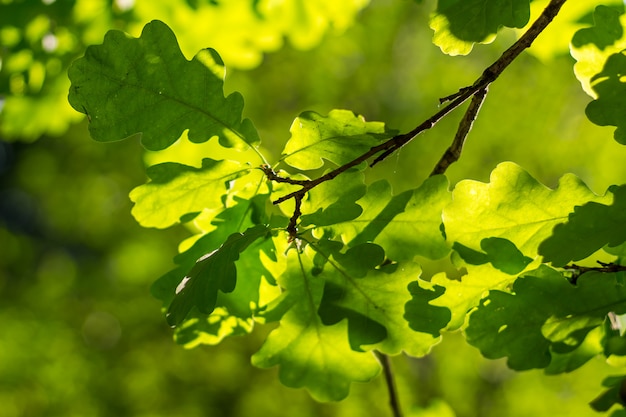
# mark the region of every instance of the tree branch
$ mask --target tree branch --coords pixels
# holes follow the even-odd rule
[[[323,182],[331,180],[345,171],[366,161],[372,157],[378,155],[370,165],[372,167],[382,161],[409,142],[422,132],[431,128],[447,115],[460,106],[471,97],[475,97],[460,126],[454,142],[441,159],[446,161],[439,163],[448,165],[444,168],[438,164],[433,172],[442,170],[458,159],[464,141],[483,100],[489,85],[496,80],[505,69],[526,49],[530,47],[539,34],[543,31],[559,12],[562,6],[568,0],[551,0],[542,13],[522,36],[510,47],[496,61],[483,71],[482,75],[470,86],[462,88],[457,92],[440,100],[441,103],[450,102],[408,133],[397,135],[382,143],[371,148],[362,155],[314,180],[294,180],[280,177],[270,168],[266,166],[262,167],[269,180],[303,186],[301,189],[288,194],[274,201],[273,204],[279,204],[292,198],[296,201],[297,209],[290,221],[287,231],[290,235],[290,239],[295,239],[297,231],[296,224],[300,215],[299,207],[306,192]],[[452,152],[452,156],[448,157],[448,151]],[[458,150],[458,156],[454,156]]]
[[[393,372],[390,361],[388,356],[378,351],[374,350],[375,355],[381,364],[385,378],[389,396],[389,404],[392,411],[394,417],[402,417],[402,413],[398,398],[397,392],[394,379]]]
[[[471,129],[488,91],[487,86],[477,92],[473,97],[467,110],[460,124],[454,139],[450,147],[445,152],[434,168],[430,175],[431,176],[444,173],[450,165],[459,160],[465,140]]]
[[[601,266],[597,267],[589,267],[581,266],[574,264],[564,266],[563,269],[571,271],[572,275],[570,279],[570,282],[575,285],[579,277],[584,274],[588,272],[613,273],[626,271],[626,266],[613,263],[606,263],[599,261],[596,262]]]

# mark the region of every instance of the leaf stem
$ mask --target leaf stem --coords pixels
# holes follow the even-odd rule
[[[373,352],[381,364],[384,374],[389,396],[389,405],[392,411],[394,417],[402,417],[402,413],[399,401],[394,378],[393,371],[391,365],[390,360],[388,356],[378,351],[374,350]]]
[[[626,271],[626,266],[613,263],[606,263],[599,261],[596,262],[601,266],[597,267],[589,267],[581,266],[574,264],[563,266],[563,269],[571,271],[572,275],[569,281],[573,284],[576,285],[578,278],[583,274],[589,272],[612,273],[621,272]]]

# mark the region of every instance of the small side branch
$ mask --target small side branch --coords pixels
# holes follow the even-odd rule
[[[398,398],[393,372],[391,365],[390,360],[388,356],[378,351],[374,351],[375,355],[381,364],[383,371],[388,391],[389,397],[389,405],[392,411],[394,417],[402,417],[402,413]]]
[[[434,169],[433,173],[443,172],[450,164],[458,160],[465,138],[470,129],[484,99],[489,85],[496,80],[505,69],[526,49],[530,47],[539,34],[543,31],[559,12],[562,6],[568,0],[551,0],[542,13],[526,32],[491,65],[481,75],[471,86],[461,88],[458,92],[441,99],[441,103],[449,103],[433,115],[409,132],[395,136],[380,144],[371,148],[359,157],[314,180],[297,180],[280,177],[267,164],[261,167],[269,180],[303,187],[278,199],[273,204],[279,204],[292,198],[296,201],[296,210],[289,223],[288,230],[291,240],[295,239],[297,234],[296,224],[300,215],[299,208],[306,193],[313,188],[323,182],[331,180],[342,173],[374,157],[376,157],[369,166],[373,166],[382,161],[411,141],[419,134],[431,128],[451,112],[473,97],[472,103],[459,127],[455,140],[440,162]]]
[[[595,267],[590,267],[580,266],[575,264],[567,265],[562,268],[567,271],[571,271],[572,275],[570,278],[570,282],[575,285],[579,277],[584,274],[588,272],[613,273],[626,271],[626,266],[613,263],[606,263],[599,261],[596,262],[601,266]]]
[[[473,97],[465,114],[459,125],[454,139],[450,147],[448,148],[434,168],[430,175],[444,174],[448,167],[459,159],[466,139],[471,129],[488,91],[487,86],[477,92]]]

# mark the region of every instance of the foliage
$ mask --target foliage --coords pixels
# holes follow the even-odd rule
[[[420,144],[414,137],[431,138],[427,131],[468,99],[477,113],[489,85],[485,107],[497,90],[507,88],[504,80],[490,86],[528,45],[514,41],[531,29],[504,34],[504,27],[521,29],[528,24],[538,1],[439,1],[430,21],[435,43],[445,54],[469,54],[475,43],[497,42],[496,34],[514,42],[515,55],[495,61],[504,66],[495,72],[485,71],[476,82],[441,100],[442,108],[406,134],[349,110],[303,111],[292,121],[289,137],[277,158],[265,145],[276,140],[252,123],[266,124],[244,111],[244,94],[224,92],[225,65],[220,55],[239,56],[244,41],[223,53],[217,40],[188,60],[177,27],[192,13],[227,13],[231,5],[185,5],[178,23],[149,22],[137,38],[112,29],[100,44],[90,46],[70,68],[69,104],[87,117],[92,139],[108,142],[139,136],[148,153],[147,182],[131,191],[132,213],[141,226],[163,229],[179,224],[193,232],[180,245],[174,268],[153,283],[152,294],[162,302],[167,323],[174,326],[175,341],[188,347],[222,344],[236,345],[231,336],[259,337],[263,345],[251,356],[253,365],[263,368],[278,367],[279,381],[290,387],[304,387],[319,401],[334,401],[346,398],[353,383],[374,380],[387,355],[425,356],[457,330],[488,359],[504,358],[512,370],[542,369],[548,374],[572,372],[601,357],[623,369],[626,352],[620,321],[626,312],[624,286],[624,187],[618,174],[610,179],[607,191],[597,195],[577,176],[554,170],[560,178],[546,185],[518,164],[500,159],[486,181],[475,180],[470,173],[423,176],[412,170],[411,186],[397,193],[388,172],[390,155]],[[592,99],[585,112],[590,122],[614,127],[616,143],[623,144],[623,7],[592,3],[584,8],[594,22],[566,26],[577,79]],[[237,18],[284,25],[274,29],[302,47],[318,41],[319,33],[308,26],[325,27],[325,15],[346,23],[363,4],[354,1],[344,10],[328,1],[308,7],[296,2],[273,15],[266,2],[256,2]],[[603,412],[624,401],[619,397],[623,376],[605,380],[606,390],[591,405]],[[476,115],[469,110],[458,126],[455,142],[443,156],[460,153]],[[494,144],[499,140],[471,134],[472,140]],[[255,53],[276,48],[276,40],[259,46]],[[561,0],[548,5],[558,20]],[[410,168],[427,164],[413,153]],[[532,139],[521,136],[507,139],[521,144]],[[445,406],[432,405],[434,411],[451,414]],[[559,153],[547,157],[563,161]]]

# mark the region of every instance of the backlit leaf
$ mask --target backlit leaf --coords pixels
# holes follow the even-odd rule
[[[140,133],[144,146],[151,150],[162,150],[174,143],[187,128],[191,142],[204,142],[216,135],[223,146],[246,149],[259,141],[256,131],[249,120],[242,120],[243,98],[236,92],[224,98],[223,83],[224,67],[216,52],[210,49],[202,50],[189,62],[179,50],[176,38],[170,29],[161,21],[153,21],[145,26],[140,38],[132,38],[122,32],[113,30],[108,32],[102,45],[90,46],[83,57],[74,62],[68,73],[72,82],[69,97],[70,104],[78,111],[87,114],[90,121],[90,133],[93,138],[100,141],[115,141]]]
[[[358,116],[347,110],[332,110],[326,117],[314,112],[304,112],[294,120],[290,130],[291,136],[283,151],[283,160],[291,166],[303,170],[309,170],[322,167],[325,159],[339,166],[351,161],[366,152],[372,147],[393,136],[394,132],[388,131],[382,122],[367,122],[362,116]]]
[[[291,387],[306,387],[316,399],[326,401],[344,399],[348,394],[351,381],[368,381],[379,373],[379,364],[371,353],[353,351],[348,341],[348,323],[344,320],[332,325],[325,325],[317,312],[323,296],[325,281],[318,276],[313,276],[304,255],[293,250],[288,252],[288,267],[284,274],[277,278],[280,285],[286,291],[277,308],[285,312],[280,321],[279,327],[271,332],[262,347],[252,358],[252,364],[263,368],[280,365],[279,376],[282,383]]]
[[[490,183],[483,183],[471,180],[460,181],[453,190],[453,202],[443,210],[443,217],[447,239],[478,251],[484,239],[495,237],[505,239],[511,242],[526,256],[533,258],[537,255],[537,249],[540,243],[550,236],[555,225],[565,222],[575,206],[591,201],[602,202],[610,201],[610,196],[600,197],[591,192],[577,177],[568,174],[562,177],[557,188],[553,190],[541,184],[518,166],[512,163],[501,163],[491,174]]]
[[[204,158],[202,168],[196,168],[176,163],[165,163],[152,166],[147,168],[147,173],[151,181],[132,190],[129,197],[135,204],[132,211],[133,216],[142,226],[163,228],[168,227],[180,221],[181,217],[190,213],[198,213],[205,209],[213,209],[223,207],[222,196],[228,192],[231,181],[248,174],[256,177],[257,182],[261,182],[262,174],[259,170],[250,170],[248,166],[232,161],[216,161]]]

